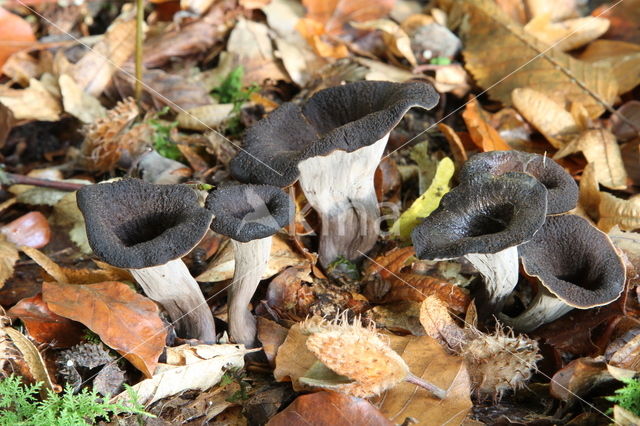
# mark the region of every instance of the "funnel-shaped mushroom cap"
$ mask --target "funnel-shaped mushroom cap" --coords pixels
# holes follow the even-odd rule
[[[269,237],[288,224],[295,211],[295,207],[287,194],[278,187],[267,185],[252,185],[245,184],[221,188],[209,193],[206,202],[206,208],[212,212],[215,217],[211,224],[211,229],[216,232],[227,236],[236,241],[243,242]]]
[[[501,176],[484,175],[484,178],[459,185],[444,196],[438,208],[412,231],[412,240],[419,259],[450,259],[473,253],[493,254],[528,241],[544,223],[546,215],[546,190],[542,184],[531,176],[521,173],[507,173]]]
[[[161,265],[185,255],[193,249],[204,236],[212,220],[212,214],[198,204],[197,194],[189,187],[182,185],[164,185],[147,183],[138,179],[129,179],[116,182],[85,186],[77,192],[77,203],[85,219],[88,239],[90,245],[96,255],[109,264],[121,268],[138,269]]]
[[[282,187],[292,184],[298,177],[297,164],[302,160],[316,156],[325,156],[336,150],[352,152],[378,141],[393,129],[411,107],[430,109],[436,105],[439,97],[431,85],[424,82],[395,83],[376,81],[360,81],[319,91],[303,104],[285,103],[249,129],[246,134],[244,144],[245,151],[239,153],[230,163],[231,173],[239,180],[244,182],[272,184]]]
[[[474,155],[464,165],[460,171],[459,178],[461,182],[472,180],[481,175],[487,173],[494,175],[501,175],[508,172],[521,172],[526,173],[536,178],[546,187],[548,200],[547,214],[557,214],[566,212],[576,207],[579,194],[578,186],[574,180],[560,165],[550,158],[541,155],[512,150],[513,151],[491,151]]]
[[[537,277],[544,286],[568,305],[584,309],[607,304],[617,299],[623,290],[625,281],[625,268],[613,245],[607,236],[584,219],[574,215],[550,216],[532,240],[517,248],[525,271],[528,275]]]

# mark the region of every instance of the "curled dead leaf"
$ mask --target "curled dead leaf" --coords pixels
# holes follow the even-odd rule
[[[617,197],[607,192],[600,192],[599,216],[598,227],[603,231],[607,232],[617,225],[623,230],[635,230],[640,228],[640,194],[634,195],[625,200]]]
[[[511,150],[509,146],[502,138],[496,130],[488,123],[478,102],[474,97],[466,106],[462,116],[468,129],[473,142],[482,152],[498,150]]]

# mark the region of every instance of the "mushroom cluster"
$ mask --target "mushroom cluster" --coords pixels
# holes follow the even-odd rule
[[[583,218],[566,213],[577,206],[578,189],[574,180],[560,165],[545,156],[515,151],[494,151],[474,155],[461,169],[459,175],[460,184],[443,197],[440,206],[413,231],[412,238],[419,259],[440,260],[463,257],[473,264],[484,279],[484,286],[477,296],[478,311],[485,316],[501,312],[507,298],[519,281],[519,259],[527,276],[536,278],[540,284],[537,294],[525,311],[515,318],[499,315],[503,321],[522,331],[530,331],[545,323],[555,320],[573,308],[586,309],[607,304],[617,299],[623,290],[625,279],[625,269],[621,259],[608,237]]]
[[[242,151],[230,163],[231,173],[239,181],[260,184],[268,184],[286,187],[298,181],[309,203],[319,215],[322,225],[318,251],[320,263],[325,267],[340,256],[355,261],[374,246],[379,233],[379,211],[374,185],[374,174],[383,154],[391,131],[411,107],[430,109],[437,104],[439,97],[431,85],[421,81],[398,83],[378,81],[361,81],[321,90],[300,105],[288,101],[247,130]]]

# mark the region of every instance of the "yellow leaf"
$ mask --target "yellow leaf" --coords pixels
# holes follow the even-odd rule
[[[600,218],[598,222],[598,227],[606,233],[617,224],[623,230],[634,230],[640,228],[640,194],[633,196],[626,200],[621,199],[606,192],[600,192],[600,197],[599,212]]]
[[[19,257],[18,251],[14,245],[5,239],[4,235],[0,234],[0,289],[4,286],[5,281],[13,275],[14,267],[15,263]]]
[[[411,231],[420,223],[421,218],[426,217],[437,208],[443,195],[447,193],[450,188],[449,183],[455,170],[454,163],[450,158],[446,157],[439,162],[435,175],[431,184],[424,194],[416,199],[409,209],[405,211],[393,225],[390,231],[391,236],[392,235],[406,240],[410,238]]]
[[[554,45],[554,49],[562,51],[569,51],[583,46],[596,39],[606,32],[609,27],[609,22],[606,18],[592,17],[583,17],[570,19],[560,22],[552,22],[550,15],[544,14],[533,18],[524,28],[524,30],[538,39],[550,45]]]

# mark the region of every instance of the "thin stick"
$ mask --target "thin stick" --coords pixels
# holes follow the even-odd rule
[[[444,399],[446,396],[446,391],[435,385],[426,381],[425,380],[410,373],[405,379],[405,381],[414,384],[423,388],[430,392],[439,399]]]
[[[144,12],[144,0],[136,0],[136,29],[135,52],[135,78],[134,95],[136,102],[140,102],[142,91],[143,66],[142,62],[143,58],[143,34]]]
[[[87,185],[84,184],[44,179],[15,174],[6,172],[1,172],[0,181],[3,185],[9,185],[22,184],[55,189],[66,191],[75,191]]]

